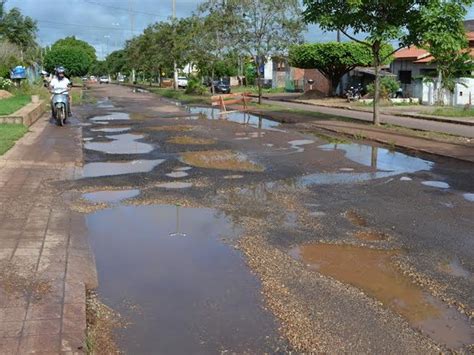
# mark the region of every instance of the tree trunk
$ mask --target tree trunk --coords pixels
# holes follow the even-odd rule
[[[332,78],[330,81],[331,88],[330,86],[331,94],[332,96],[336,97],[338,93],[337,94],[337,90],[340,80],[340,78]]]
[[[379,111],[380,93],[380,43],[376,42],[373,46],[374,65],[375,81],[375,85],[373,105],[373,124],[379,127],[380,123]]]
[[[260,68],[257,62],[257,77],[258,95],[258,104],[261,104],[262,100],[262,88],[261,77]]]
[[[213,95],[215,95],[215,91],[214,80],[215,72],[214,67],[212,67],[211,74],[211,91]]]
[[[438,84],[437,92],[437,96],[436,105],[440,105],[440,106],[444,105],[443,93],[442,82],[442,73],[440,69],[438,72],[438,79],[437,86]]]

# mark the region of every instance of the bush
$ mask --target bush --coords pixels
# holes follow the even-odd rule
[[[390,96],[394,95],[399,88],[400,88],[400,84],[397,80],[392,77],[383,77],[381,78],[380,87],[380,96],[382,99],[386,99],[386,100],[390,98]],[[369,94],[373,97],[375,93],[375,83],[374,83],[367,85],[367,90]]]
[[[202,96],[206,94],[208,90],[201,82],[201,80],[195,77],[193,77],[188,80],[188,85],[185,90],[186,95],[187,94],[198,95]]]
[[[10,79],[7,79],[0,77],[0,89],[3,90],[8,90],[12,87],[13,83]]]

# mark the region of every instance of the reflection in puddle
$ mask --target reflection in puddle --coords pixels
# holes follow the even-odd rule
[[[130,116],[128,113],[122,112],[115,112],[107,115],[99,116],[98,116],[90,118],[90,121],[104,121],[123,120],[130,120]]]
[[[86,200],[95,203],[117,203],[123,200],[135,197],[140,194],[140,190],[136,189],[131,190],[113,190],[99,191],[90,193],[86,193],[81,196]]]
[[[463,267],[463,266],[458,258],[453,258],[449,263],[441,265],[441,269],[446,272],[454,276],[458,277],[467,278],[471,278],[471,273]]]
[[[150,172],[157,166],[166,160],[161,159],[156,160],[137,160],[122,162],[109,162],[89,163],[84,165],[83,172],[83,177],[91,177],[112,176],[125,174],[140,173]]]
[[[342,282],[348,283],[363,290],[371,296],[379,300],[387,307],[400,314],[409,321],[412,326],[421,330],[438,342],[452,348],[458,348],[471,343],[474,339],[474,332],[471,328],[468,319],[455,310],[425,292],[408,278],[401,274],[390,260],[399,253],[395,251],[386,251],[343,245],[316,244],[303,246],[292,250],[291,254],[321,273],[333,277]]]
[[[304,152],[304,148],[301,146],[312,144],[315,142],[312,140],[296,140],[288,142],[291,146],[292,148],[296,150],[296,152]]]
[[[396,172],[397,174],[406,173],[411,173],[424,170],[432,170],[433,162],[414,157],[398,152],[394,152],[384,148],[358,144],[327,144],[318,147],[326,151],[337,150],[344,150],[346,158],[347,158],[357,163],[379,170],[390,172]]]
[[[423,181],[422,184],[426,186],[443,189],[449,189],[450,187],[451,186],[447,183],[440,181]]]
[[[118,135],[109,136],[105,137],[113,140],[109,142],[89,142],[85,143],[85,149],[97,151],[109,154],[144,154],[153,151],[154,147],[146,143],[138,142],[136,141],[145,137],[143,135],[135,134],[122,134]]]
[[[130,318],[131,324],[119,334],[120,344],[126,354],[175,354],[220,353],[225,349],[232,353],[249,353],[273,353],[278,345],[278,336],[275,322],[272,316],[263,309],[260,299],[259,284],[256,278],[248,269],[238,251],[221,241],[221,237],[232,237],[238,235],[227,219],[218,216],[213,209],[179,208],[179,224],[177,228],[176,206],[121,206],[92,214],[87,217],[89,236],[95,255],[99,277],[99,294],[114,309]],[[136,305],[142,312],[131,314],[123,302],[125,298],[128,304]],[[186,234],[187,238],[171,238],[170,234],[178,233]]]
[[[167,183],[163,183],[156,185],[156,186],[160,188],[171,189],[181,189],[190,188],[194,185],[192,183],[180,182],[169,182]]]
[[[230,121],[242,124],[251,126],[262,129],[275,130],[280,126],[280,123],[255,115],[250,114],[242,112],[234,112],[223,115],[220,115],[221,111],[218,109],[213,108],[197,107],[189,107],[188,110],[191,114],[195,115],[199,115],[199,117],[206,117],[213,120],[217,119],[221,119]]]
[[[117,127],[115,128],[105,128],[91,129],[91,131],[96,132],[113,133],[117,133],[129,131],[132,129],[129,127]]]
[[[463,196],[467,201],[474,202],[474,193],[467,193],[463,194]]]
[[[192,167],[178,167],[180,168],[175,168],[174,171],[187,171],[192,170]]]
[[[346,184],[350,184],[363,182],[378,179],[389,177],[396,175],[399,173],[389,172],[374,172],[372,173],[317,173],[304,176],[298,179],[297,183],[303,186],[318,185]]]
[[[186,152],[182,154],[182,159],[184,163],[197,167],[202,168],[236,171],[245,171],[260,172],[265,171],[263,167],[247,159],[247,158],[244,154],[228,150],[212,150],[208,151]]]

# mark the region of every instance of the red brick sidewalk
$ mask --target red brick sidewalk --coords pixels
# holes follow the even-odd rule
[[[75,178],[82,164],[81,129],[70,125],[62,128],[51,125],[43,118],[31,127],[32,132],[27,134],[13,149],[0,159],[0,354],[16,354],[39,353],[46,354],[83,352],[86,325],[85,302],[86,285],[94,288],[97,283],[95,267],[87,240],[85,223],[82,215],[73,212],[68,209],[68,202],[74,197],[71,192],[63,193],[53,186],[55,181]]]

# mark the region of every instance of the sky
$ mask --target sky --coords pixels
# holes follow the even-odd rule
[[[122,48],[125,41],[135,35],[139,35],[149,24],[168,19],[172,14],[172,0],[7,0],[7,9],[18,7],[23,13],[38,21],[38,41],[41,46],[49,45],[61,38],[73,35],[91,44],[96,48],[98,57],[103,58],[112,51]],[[336,33],[324,32],[315,26],[310,26],[305,36],[308,42],[336,40]],[[194,11],[202,0],[176,0],[176,16],[181,17],[188,16]],[[469,10],[468,19],[474,19],[474,7]],[[133,11],[130,17],[129,8]]]

